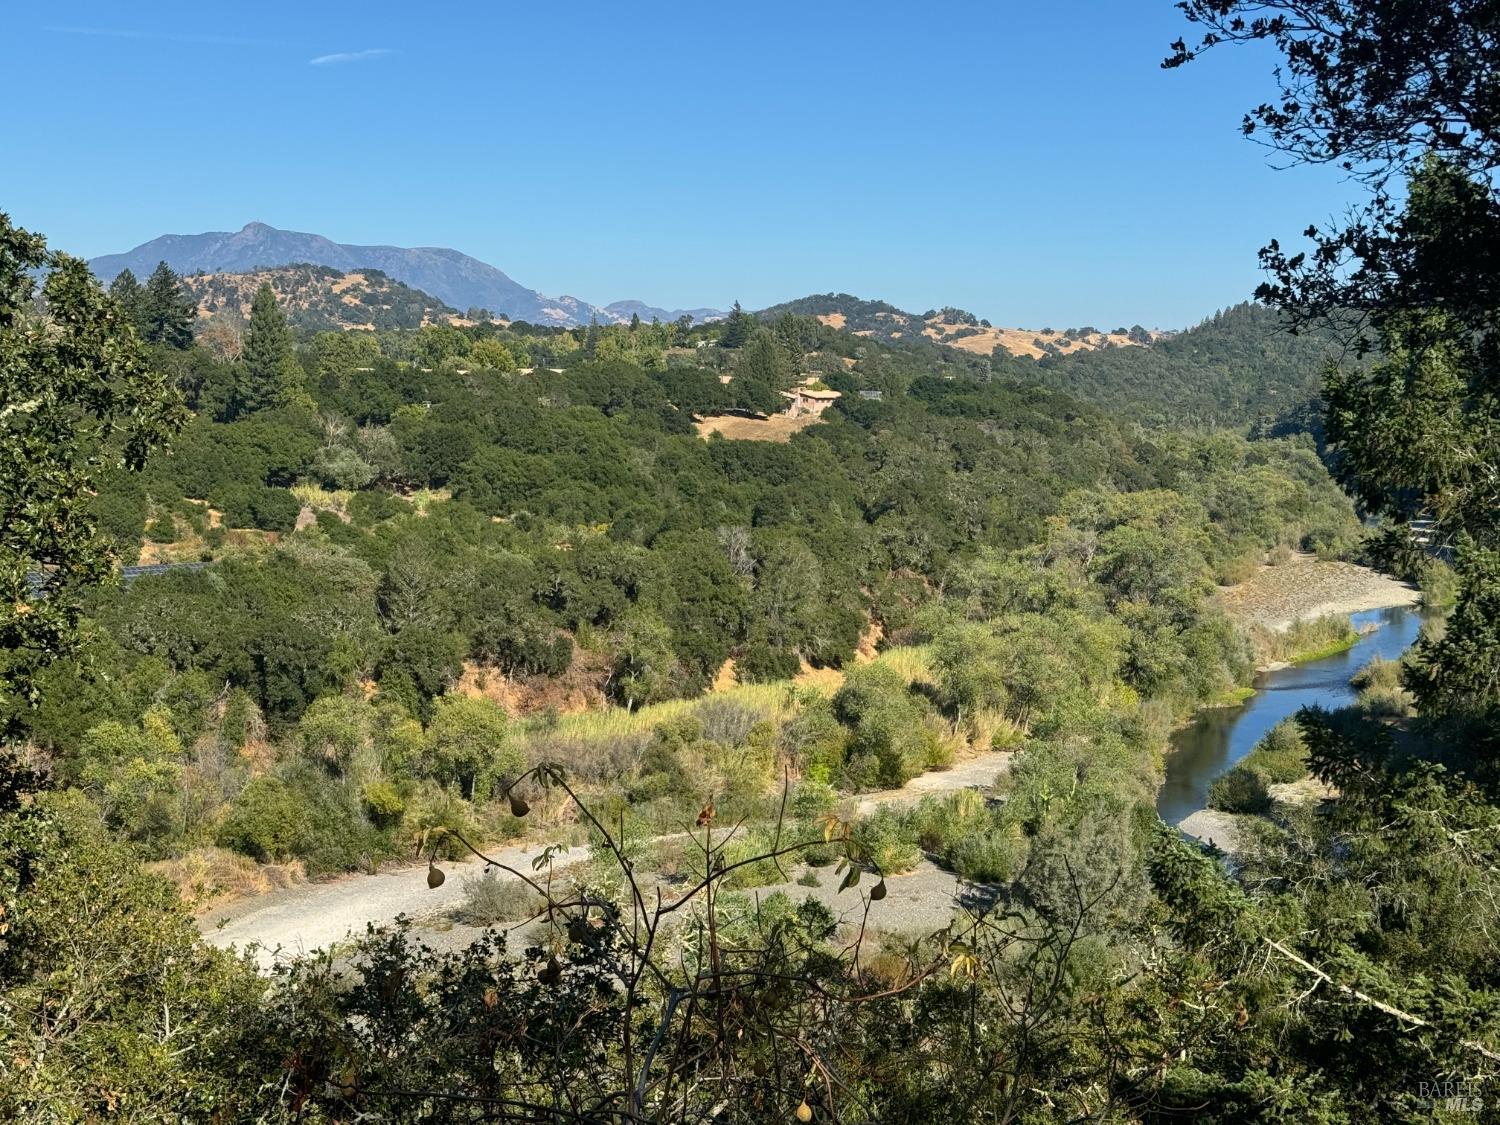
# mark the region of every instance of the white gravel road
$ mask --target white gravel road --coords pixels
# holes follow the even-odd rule
[[[219,947],[255,948],[256,960],[267,968],[280,957],[302,955],[363,934],[368,925],[388,923],[401,914],[417,920],[449,912],[464,900],[464,879],[479,874],[485,865],[478,860],[441,863],[447,879],[437,890],[426,887],[426,865],[410,865],[370,874],[346,876],[333,881],[303,884],[208,910],[198,921],[206,940]],[[991,787],[997,774],[1009,768],[1013,754],[988,751],[956,763],[952,769],[923,774],[901,789],[863,795],[856,806],[862,815],[882,804],[910,804],[929,793]],[[495,860],[526,871],[545,843],[485,849]],[[557,859],[559,866],[588,859],[588,847],[574,847]],[[913,879],[910,886],[929,882],[924,879]]]

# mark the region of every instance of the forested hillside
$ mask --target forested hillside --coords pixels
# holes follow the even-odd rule
[[[243,273],[211,273],[190,275],[182,280],[188,295],[195,303],[199,319],[222,318],[233,326],[248,322],[253,296],[262,285],[270,285],[289,323],[296,328],[317,331],[336,329],[412,329],[459,319],[459,311],[417,289],[413,289],[373,269],[351,273],[316,265],[296,265]]]
[[[1220,311],[1190,329],[1157,340],[1148,347],[1100,350],[1063,357],[1046,356],[1036,364],[1035,379],[1104,407],[1124,411],[1143,419],[1185,424],[1236,428],[1293,417],[1317,395],[1324,370],[1330,361],[1348,357],[1346,348],[1327,333],[1310,327],[1295,336],[1281,313],[1258,304],[1246,303]]]
[[[905,312],[883,301],[867,300],[841,293],[813,295],[770,307],[758,314],[769,320],[788,313],[815,318],[829,326],[886,343],[926,339],[987,357],[998,350],[1004,356],[1038,357],[1071,355],[1101,349],[1144,345],[1164,334],[1138,326],[1102,331],[1095,327],[1026,329],[997,327],[965,310],[952,307],[932,309],[920,315]]]
[[[1316,326],[1304,326],[1296,333],[1285,316],[1260,304],[1246,303],[1228,308],[1181,332],[1165,334],[1136,327],[1106,334],[1092,327],[1016,334],[1018,330],[994,328],[959,309],[933,310],[925,319],[880,302],[839,295],[820,295],[776,306],[758,315],[769,321],[786,314],[816,319],[818,323],[861,340],[877,341],[903,355],[946,356],[949,363],[957,361],[956,351],[985,358],[993,376],[1050,386],[1093,404],[1151,423],[1243,429],[1280,426],[1292,431],[1317,429],[1314,405],[1324,370],[1330,361],[1355,359],[1344,339]]]

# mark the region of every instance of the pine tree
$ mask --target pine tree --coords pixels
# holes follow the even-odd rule
[[[144,335],[145,329],[142,316],[143,290],[133,272],[126,267],[109,285],[109,294],[120,307],[127,323],[134,326],[139,334]]]
[[[771,329],[761,328],[754,332],[743,351],[741,359],[735,368],[732,386],[737,407],[771,414],[781,408],[782,400],[778,392],[791,385],[793,369],[782,346]]]
[[[262,285],[253,299],[249,326],[242,353],[233,413],[241,415],[290,403],[299,397],[301,374],[293,352],[291,332],[269,283]]]
[[[740,303],[736,301],[729,316],[725,320],[719,343],[722,348],[740,348],[746,343],[755,325],[754,318],[743,310]]]
[[[152,274],[140,296],[140,322],[143,328],[142,334],[147,341],[181,349],[190,348],[193,341],[192,324],[195,311],[194,304],[184,291],[180,277],[162,260]]]

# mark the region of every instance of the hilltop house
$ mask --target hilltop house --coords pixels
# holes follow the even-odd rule
[[[841,397],[839,392],[834,390],[803,385],[789,391],[780,392],[783,397],[789,400],[785,414],[790,417],[813,416],[820,416],[831,403]]]

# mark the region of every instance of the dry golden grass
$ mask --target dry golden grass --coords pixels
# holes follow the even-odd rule
[[[723,692],[731,689],[737,684],[736,663],[733,658],[727,658],[716,674],[709,690],[713,692]]]
[[[291,486],[290,491],[305,507],[310,508],[315,512],[328,511],[348,523],[348,505],[354,494],[353,490],[330,490],[311,483],[299,483]]]
[[[1106,341],[1112,346],[1137,346],[1127,335],[1114,333],[1098,333],[1076,341],[1057,332],[1046,338],[1035,330],[1016,328],[979,328],[976,333],[953,339],[952,334],[967,326],[948,323],[934,319],[928,321],[922,333],[932,339],[975,354],[990,355],[997,346],[1014,355],[1038,358],[1047,353],[1033,342],[1037,339],[1045,339],[1065,354],[1098,349],[1104,346]]]
[[[368,278],[362,273],[349,273],[333,282],[331,288],[333,293],[342,294],[348,289],[357,285],[364,285]]]
[[[816,318],[824,324],[837,330],[843,330],[847,321],[845,314],[839,313],[831,313],[829,314],[821,314]]]
[[[600,739],[645,734],[661,723],[690,711],[710,696],[703,695],[692,698],[672,700],[640,708],[632,712],[620,707],[597,709],[562,716],[553,731],[558,735],[583,739]],[[741,683],[736,681],[713,691],[713,697],[733,700],[766,711],[769,717],[779,720],[787,718],[800,707],[799,696],[809,690],[829,696],[843,683],[844,672],[829,668],[818,669],[805,666],[793,680],[767,683]],[[873,661],[891,666],[909,683],[931,680],[930,646],[903,646],[889,649],[875,657]],[[725,675],[721,668],[719,680]]]
[[[218,847],[202,847],[189,852],[182,857],[146,864],[147,869],[175,885],[181,897],[196,912],[305,881],[305,873],[299,861],[286,864],[259,864],[249,858]]]
[[[792,435],[820,420],[816,415],[804,415],[795,417],[779,414],[763,419],[749,418],[730,415],[711,416],[697,421],[696,427],[700,436],[706,439],[712,433],[718,433],[729,440],[770,441],[784,443],[790,441]]]

